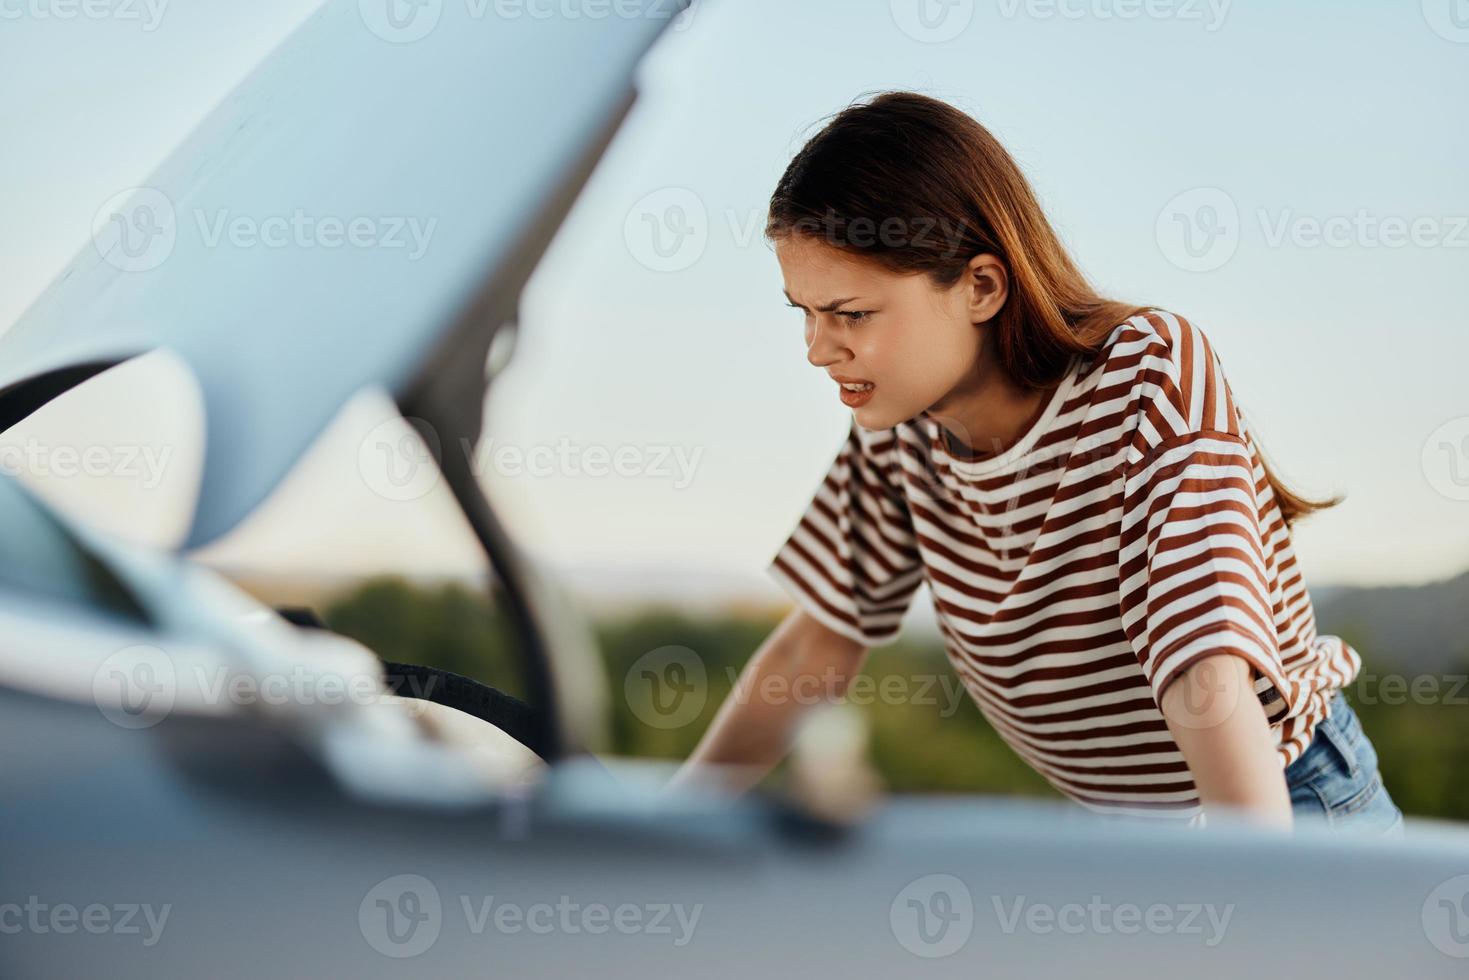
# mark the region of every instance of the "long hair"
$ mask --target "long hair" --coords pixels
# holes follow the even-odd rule
[[[1003,261],[1009,272],[1008,299],[992,322],[998,363],[1015,384],[1033,391],[1059,382],[1073,355],[1096,355],[1115,326],[1154,308],[1106,298],[1095,290],[1068,255],[1013,158],[983,125],[951,104],[920,94],[895,90],[857,101],[837,113],[790,161],[771,198],[764,235],[773,241],[795,234],[813,236],[863,256],[896,273],[925,273],[937,288],[952,287],[966,272],[970,258],[988,252]],[[1303,515],[1340,503],[1341,497],[1312,502],[1292,492],[1274,475],[1261,449],[1261,461],[1287,526]]]

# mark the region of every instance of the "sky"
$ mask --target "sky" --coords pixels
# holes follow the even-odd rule
[[[1310,497],[1345,493],[1345,503],[1296,525],[1295,545],[1309,585],[1425,583],[1469,568],[1469,338],[1468,119],[1461,102],[1469,77],[1469,16],[1446,0],[1417,3],[1160,0],[953,0],[708,0],[642,65],[640,98],[526,288],[516,350],[485,404],[490,447],[476,459],[491,499],[526,550],[556,568],[638,583],[640,574],[768,589],[763,568],[800,517],[851,421],[823,372],[806,362],[799,312],[786,308],[778,263],[759,233],[764,207],[786,163],[823,119],[864,94],[906,88],[950,101],[983,122],[1015,156],[1080,267],[1104,293],[1184,314],[1209,335],[1257,440],[1286,484]],[[62,0],[0,0],[0,267],[0,331],[12,324],[78,250],[90,247],[94,217],[120,191],[140,185],[174,145],[311,9],[299,0],[95,0],[85,16]],[[197,397],[183,364],[158,355],[110,372],[0,437],[0,461],[63,510],[136,541],[168,547],[181,537],[200,457]],[[401,439],[382,396],[368,392],[348,406],[272,498],[240,528],[199,555],[218,566],[301,572],[461,572],[479,566],[444,486],[423,475],[406,490],[365,469],[375,447]],[[57,448],[107,447],[109,462],[85,473]],[[558,461],[541,472],[515,462],[515,452]],[[562,17],[583,0],[546,0],[540,8]],[[621,474],[600,458],[623,452]]]

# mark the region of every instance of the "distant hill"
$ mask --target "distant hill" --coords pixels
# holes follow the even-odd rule
[[[1336,587],[1312,590],[1319,633],[1341,635],[1373,664],[1401,671],[1440,672],[1469,671],[1469,571],[1447,580],[1416,586],[1373,587]]]
[[[1416,586],[1323,586],[1311,588],[1319,633],[1341,635],[1379,670],[1439,672],[1469,671],[1469,571],[1447,580]],[[594,618],[615,617],[658,605],[695,615],[743,614],[779,615],[790,602],[775,583],[759,574],[738,574],[682,568],[597,566],[581,568],[549,568],[545,570]],[[364,576],[340,574],[303,574],[271,575],[258,570],[224,569],[225,574],[252,594],[273,605],[309,605],[318,608],[353,589]],[[902,634],[911,639],[935,641],[940,637],[928,589],[921,587],[905,617]],[[474,576],[408,576],[425,587],[452,580],[475,584]]]

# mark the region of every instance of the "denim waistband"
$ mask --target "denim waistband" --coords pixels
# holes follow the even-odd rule
[[[1327,740],[1346,765],[1354,779],[1359,777],[1361,764],[1358,749],[1363,733],[1360,721],[1341,689],[1337,689],[1330,700],[1330,715],[1317,724],[1317,733]]]

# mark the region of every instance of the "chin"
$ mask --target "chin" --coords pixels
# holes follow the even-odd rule
[[[877,431],[891,428],[905,419],[902,418],[894,418],[891,412],[869,405],[851,410],[854,419],[858,425],[867,430]]]

